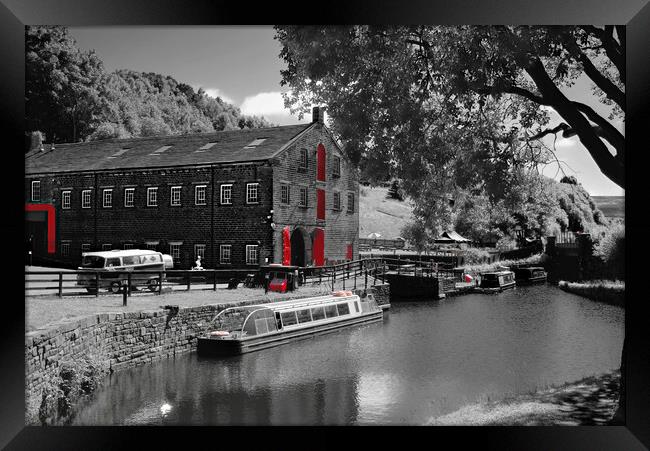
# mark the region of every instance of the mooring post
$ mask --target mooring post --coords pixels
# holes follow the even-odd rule
[[[191,274],[188,270],[188,272],[186,272],[187,278],[187,288],[188,292],[190,290],[191,282]]]
[[[131,296],[131,290],[132,274],[130,271],[127,275],[127,292],[128,296]]]
[[[95,272],[95,296],[98,297],[99,289],[99,272]]]
[[[59,281],[58,292],[58,296],[61,297],[62,297],[63,276],[63,274],[61,271],[59,274],[59,278],[58,283]]]
[[[216,270],[213,270],[213,291],[216,291],[217,287],[217,275]]]
[[[126,281],[122,280],[123,286],[122,284],[123,302],[123,306],[126,307],[127,305],[128,287],[128,282],[127,284],[123,283]]]
[[[159,279],[158,295],[161,295],[162,293],[163,274],[162,272],[161,272],[159,272]]]

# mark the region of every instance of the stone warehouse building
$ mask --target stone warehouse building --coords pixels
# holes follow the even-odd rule
[[[77,265],[83,252],[115,249],[146,248],[172,254],[178,268],[191,268],[198,254],[202,256],[203,266],[209,268],[238,268],[282,261],[284,229],[289,231],[292,264],[317,266],[358,258],[359,196],[358,174],[323,122],[323,110],[315,107],[311,124],[175,136],[162,136],[132,139],[116,139],[70,144],[47,145],[31,150],[26,156],[26,242],[33,251],[35,260]]]

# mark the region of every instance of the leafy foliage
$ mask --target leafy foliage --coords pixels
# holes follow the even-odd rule
[[[400,184],[399,180],[395,179],[391,184],[387,192],[387,198],[403,201],[404,199],[404,195],[402,190]]]
[[[106,72],[101,61],[93,51],[85,52],[79,49],[65,27],[38,27],[26,28],[26,130],[43,130],[49,140],[55,142],[71,142],[102,139],[206,132],[247,128],[270,127],[271,123],[260,117],[242,115],[239,109],[225,102],[220,98],[211,98],[200,88],[196,93],[191,86],[177,81],[172,77],[154,73],[144,73],[131,70],[120,70],[110,73]]]

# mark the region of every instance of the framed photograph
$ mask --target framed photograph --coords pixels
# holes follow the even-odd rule
[[[642,182],[647,156],[650,7],[645,0],[550,2],[504,0],[490,4],[431,2],[243,5],[207,2],[1,0],[0,11],[3,65],[0,101],[10,171],[1,179],[8,194],[23,186],[23,196],[8,195],[4,229],[10,245],[4,268],[6,283],[0,444],[8,449],[110,449],[138,446],[208,446],[334,448],[351,439],[375,447],[390,439],[506,449],[647,449],[650,445],[649,327],[644,308],[642,256],[648,251]]]

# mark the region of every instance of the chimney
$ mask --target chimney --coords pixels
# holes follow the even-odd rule
[[[314,106],[312,110],[312,123],[317,123],[324,124],[325,108],[326,107],[318,106]]]
[[[30,141],[30,151],[38,149],[42,151],[43,149],[43,134],[39,131],[33,131],[31,132]]]

